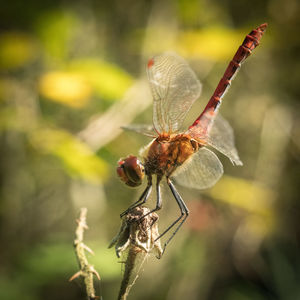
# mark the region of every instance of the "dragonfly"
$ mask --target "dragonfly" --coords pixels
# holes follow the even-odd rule
[[[155,56],[148,61],[147,68],[147,73],[153,100],[153,126],[141,125],[130,125],[125,128],[154,138],[151,142],[140,151],[141,160],[136,156],[131,155],[118,161],[117,173],[121,180],[131,187],[136,187],[142,184],[144,178],[147,177],[147,186],[137,201],[121,214],[121,218],[135,207],[143,205],[148,199],[151,193],[153,185],[152,179],[156,178],[155,186],[156,194],[156,206],[148,214],[158,211],[162,207],[161,186],[162,179],[165,178],[170,190],[180,209],[180,215],[158,238],[162,237],[174,226],[174,230],[164,245],[163,251],[188,217],[189,211],[181,196],[175,187],[174,182],[187,187],[199,189],[206,189],[212,187],[221,177],[223,173],[223,166],[215,153],[208,148],[212,148],[228,157],[234,165],[243,165],[235,146],[233,130],[227,121],[218,114],[219,108],[223,98],[241,65],[258,45],[267,27],[266,22],[252,31],[247,35],[230,62],[224,74],[203,111],[190,127],[185,131],[181,129],[186,116],[194,102],[199,98],[201,91],[201,85],[195,74],[185,60],[176,54],[167,52]]]

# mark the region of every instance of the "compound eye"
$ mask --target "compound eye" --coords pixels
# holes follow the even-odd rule
[[[117,166],[117,173],[121,180],[125,182],[128,186],[134,187],[139,186],[142,182],[145,173],[143,164],[139,161],[137,157],[133,156],[129,156],[128,158],[122,159],[118,162],[119,166],[118,168]]]

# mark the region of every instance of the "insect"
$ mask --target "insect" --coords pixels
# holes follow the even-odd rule
[[[164,177],[180,209],[181,214],[160,236],[161,237],[173,227],[177,226],[164,245],[164,250],[189,215],[189,210],[175,187],[173,180],[182,185],[198,189],[203,189],[211,187],[219,180],[223,173],[223,167],[217,156],[207,146],[214,148],[229,158],[234,165],[242,165],[235,147],[233,132],[229,124],[218,113],[221,102],[234,77],[244,61],[258,45],[266,29],[267,24],[262,24],[247,35],[228,66],[215,91],[203,111],[190,127],[185,131],[180,131],[183,122],[194,101],[199,97],[201,90],[201,85],[193,71],[183,59],[174,53],[165,53],[155,56],[148,61],[147,68],[147,73],[153,98],[153,130],[147,126],[135,125],[128,126],[127,129],[149,136],[153,138],[149,145],[145,147],[141,153],[143,161],[131,155],[118,161],[117,174],[128,186],[135,187],[141,184],[145,175],[147,179],[147,186],[137,202],[131,205],[121,216],[122,217],[132,209],[145,203],[149,197],[153,186],[152,179],[156,177],[155,187],[156,191],[156,207],[148,213],[157,212],[162,206],[162,201],[160,188],[161,182]]]

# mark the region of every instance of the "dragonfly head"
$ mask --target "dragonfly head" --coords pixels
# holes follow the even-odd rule
[[[136,187],[140,185],[141,184],[145,174],[145,170],[143,165],[137,157],[131,155],[126,158],[119,160],[117,169],[117,173],[121,180],[126,184],[132,187]]]

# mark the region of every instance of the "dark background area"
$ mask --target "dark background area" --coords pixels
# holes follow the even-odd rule
[[[274,299],[300,299],[300,256],[299,157],[300,135],[299,127],[300,67],[300,5],[297,0],[231,1],[180,0],[172,1],[34,1],[2,1],[0,12],[0,247],[0,299],[86,299],[82,280],[67,281],[78,269],[73,247],[76,221],[80,207],[88,207],[88,229],[84,242],[95,251],[95,256],[87,255],[101,276],[101,282],[96,282],[97,293],[105,299],[116,299],[122,275],[122,266],[108,245],[120,226],[119,214],[135,201],[143,188],[129,189],[116,177],[117,160],[130,154],[138,155],[139,148],[151,141],[146,137],[120,130],[120,126],[132,123],[151,123],[152,113],[151,98],[145,77],[145,64],[153,54],[169,50],[175,51],[187,60],[203,84],[203,92],[191,111],[185,124],[190,125],[203,109],[233,55],[247,33],[262,23],[268,22],[269,26],[261,44],[243,66],[225,98],[220,111],[228,119],[235,131],[236,145],[244,167],[235,167],[223,156],[218,154],[224,165],[225,175],[213,188],[202,192],[178,187],[191,212],[189,219],[174,239],[161,261],[150,255],[128,299]],[[166,188],[163,194],[164,205],[159,214],[161,232],[178,214],[178,208]]]

